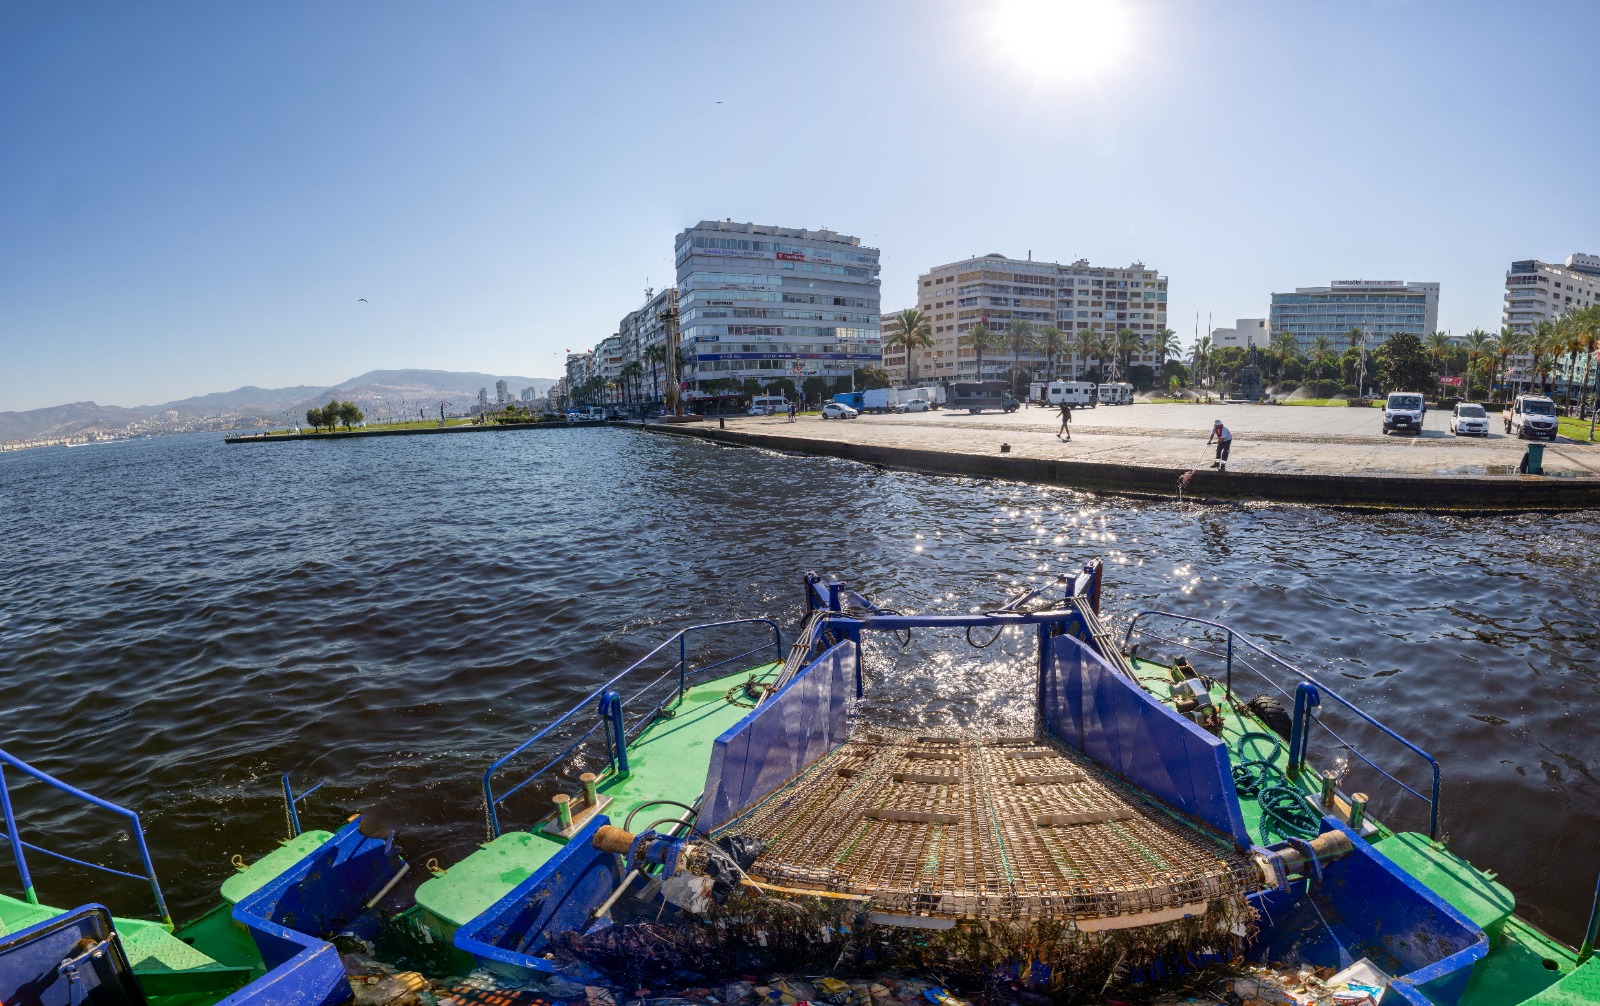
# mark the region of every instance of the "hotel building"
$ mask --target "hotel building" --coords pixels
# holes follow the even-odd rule
[[[1409,333],[1422,339],[1437,327],[1440,284],[1396,281],[1344,280],[1322,287],[1297,288],[1293,293],[1272,293],[1269,317],[1271,336],[1292,332],[1302,353],[1309,353],[1318,336],[1327,336],[1340,352],[1349,345],[1349,333],[1356,328],[1365,333],[1368,350],[1384,343],[1394,334]]]
[[[1520,334],[1531,334],[1539,323],[1553,320],[1570,310],[1600,304],[1600,256],[1576,254],[1568,256],[1564,265],[1532,260],[1514,261],[1507,273],[1502,324]],[[1585,371],[1578,356],[1568,354],[1560,360],[1553,376],[1558,386],[1569,387],[1574,381],[1582,382]],[[1531,381],[1531,353],[1519,353],[1508,359],[1512,379],[1520,381]]]

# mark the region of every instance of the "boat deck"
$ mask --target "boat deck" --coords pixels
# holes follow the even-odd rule
[[[1084,930],[1150,924],[1202,913],[1211,899],[1242,894],[1254,884],[1253,870],[1224,837],[1205,831],[1112,779],[1086,758],[1036,738],[983,739],[861,732],[720,831],[758,837],[767,844],[750,873],[773,884],[868,896],[874,909],[887,914],[940,918],[1073,919]]]

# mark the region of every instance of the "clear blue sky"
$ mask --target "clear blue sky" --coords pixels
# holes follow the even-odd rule
[[[884,309],[910,305],[920,269],[976,252],[1122,265],[1137,258],[1171,276],[1171,325],[1188,343],[1195,319],[1264,316],[1271,291],[1353,277],[1441,281],[1441,328],[1498,327],[1504,271],[1511,259],[1600,250],[1600,95],[1593,75],[1600,3],[1099,1],[1059,17],[1051,4],[1018,16],[994,5],[925,2],[692,3],[66,3],[11,0],[0,7],[0,411],[86,399],[131,406],[240,386],[336,383],[371,368],[412,366],[556,377],[563,350],[591,347],[653,286],[672,281],[672,236],[705,217],[838,229],[883,249]]]

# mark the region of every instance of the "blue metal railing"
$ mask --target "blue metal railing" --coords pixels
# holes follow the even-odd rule
[[[84,792],[37,769],[0,749],[0,812],[3,816],[5,830],[4,837],[11,845],[15,864],[24,892],[24,898],[31,904],[40,904],[26,860],[25,850],[30,850],[80,866],[135,880],[148,882],[162,921],[170,927],[172,923],[145,840],[142,826],[137,813]],[[23,840],[18,831],[16,816],[5,774],[7,765],[43,784],[56,789],[74,798],[123,817],[127,822],[145,873],[138,874],[82,860]]]
[[[514,794],[565,762],[599,731],[603,732],[607,746],[607,767],[620,776],[628,773],[627,743],[668,704],[682,698],[690,678],[771,649],[774,662],[783,660],[781,631],[775,620],[764,618],[746,618],[694,625],[676,632],[518,746],[491,764],[481,776],[489,839],[501,835],[498,807]],[[762,624],[771,628],[772,640],[702,667],[689,668],[688,639],[694,632]],[[586,710],[591,710],[595,721],[562,750],[527,777],[496,795],[492,778],[507,763],[544,740]],[[647,682],[626,699],[612,687],[676,644],[677,657],[661,674]],[[632,727],[627,727],[623,706],[640,698],[675,672],[678,678],[677,687],[649,710],[636,717]]]
[[[1226,632],[1225,648],[1221,652],[1207,649],[1185,639],[1174,639],[1147,631],[1141,633],[1141,644],[1146,637],[1218,658],[1225,663],[1224,679],[1226,691],[1231,696],[1233,692],[1233,675],[1236,664],[1244,666],[1272,688],[1294,703],[1296,711],[1290,745],[1290,774],[1294,775],[1305,762],[1311,723],[1318,725],[1354,756],[1404,791],[1429,805],[1429,838],[1438,838],[1441,773],[1439,763],[1429,753],[1369,714],[1312,675],[1265,649],[1249,637],[1222,623],[1202,618],[1157,610],[1145,610],[1134,616],[1124,634],[1123,649],[1127,650],[1141,620],[1148,618],[1163,618]],[[1401,745],[1424,761],[1431,771],[1431,795],[1425,795],[1381,767],[1312,712],[1323,696],[1330,697],[1362,721]],[[1240,652],[1240,648],[1258,654],[1297,679],[1289,684],[1292,692],[1252,663]],[[1304,685],[1311,686],[1312,692],[1301,691]]]
[[[297,795],[293,791],[289,771],[281,774],[281,786],[284,799],[289,838],[293,839],[303,833],[297,807],[299,803],[307,798],[323,786],[326,780],[320,781],[307,790]]]

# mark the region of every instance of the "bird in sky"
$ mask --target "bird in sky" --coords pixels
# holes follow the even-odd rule
[[[368,302],[367,298],[359,298],[359,302]]]

